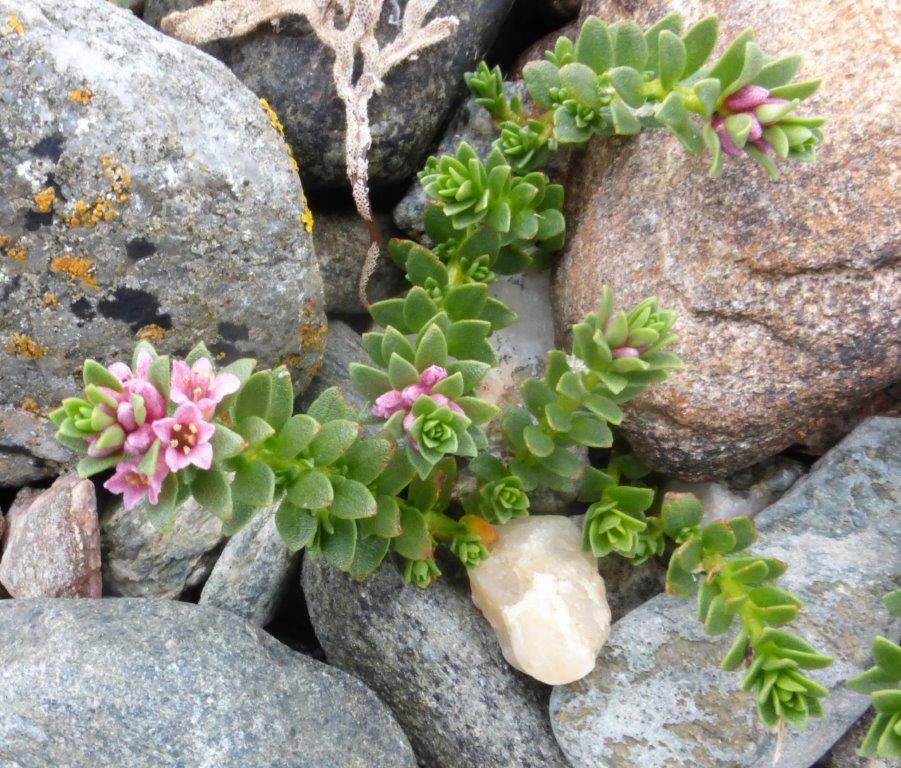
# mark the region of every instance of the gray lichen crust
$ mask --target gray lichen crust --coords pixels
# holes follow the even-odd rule
[[[835,659],[833,665],[813,675],[830,690],[824,719],[811,721],[803,734],[789,728],[777,768],[808,768],[859,718],[869,701],[845,688],[842,682],[866,668],[872,637],[891,632],[891,619],[880,599],[899,582],[901,539],[901,419],[873,418],[863,424],[815,466],[813,472],[756,519],[762,543],[753,550],[790,563],[780,583],[805,602],[797,626],[798,634]],[[738,691],[739,673],[720,671],[718,663],[731,641],[731,633],[715,639],[706,636],[692,603],[661,594],[616,623],[593,674],[572,685],[553,689],[550,714],[558,741],[574,768],[762,768],[772,766],[775,738],[756,723],[752,696]]]
[[[0,672],[0,751],[3,766],[90,768],[148,768],[209,765],[218,768],[336,768],[415,768],[410,744],[384,704],[358,680],[293,651],[229,612],[179,602],[122,598],[99,600],[7,600],[0,603],[0,631],[5,639],[5,659]]]
[[[224,66],[197,50],[163,36],[113,4],[94,0],[0,0],[0,285],[0,408],[43,412],[74,391],[85,357],[108,362],[130,353],[137,337],[150,339],[163,351],[186,351],[202,338],[222,360],[251,355],[267,366],[287,362],[302,387],[320,358],[325,329],[321,281],[313,254],[312,238],[299,219],[304,212],[303,193],[284,144],[258,101]],[[32,458],[48,421],[7,433],[0,448],[0,486],[53,473],[55,465],[42,469]]]

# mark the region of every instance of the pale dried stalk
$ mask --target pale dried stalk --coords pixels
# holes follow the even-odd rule
[[[163,19],[162,27],[165,32],[188,43],[197,44],[245,35],[264,23],[274,23],[293,14],[307,18],[319,40],[334,53],[333,80],[339,97],[345,105],[346,125],[345,139],[346,169],[356,207],[369,229],[371,242],[362,269],[358,291],[364,306],[368,306],[366,287],[377,265],[381,235],[372,213],[369,195],[368,152],[372,142],[369,119],[369,100],[384,87],[383,79],[393,67],[424,49],[440,42],[455,32],[459,23],[456,17],[441,17],[426,23],[425,19],[438,0],[408,0],[397,36],[382,48],[376,39],[375,30],[382,12],[384,0],[216,0],[210,4],[171,14]],[[354,62],[357,51],[362,54],[363,66],[360,76],[354,81]],[[334,24],[338,13],[345,23],[341,29]]]

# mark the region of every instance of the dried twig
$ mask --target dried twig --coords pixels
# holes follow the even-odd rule
[[[438,0],[408,0],[397,36],[383,47],[379,46],[375,33],[385,0],[217,0],[211,4],[171,14],[163,19],[162,27],[165,32],[188,43],[200,44],[215,40],[240,36],[267,22],[272,23],[291,15],[300,15],[307,18],[319,40],[334,53],[333,78],[338,95],[345,105],[346,125],[345,141],[346,169],[356,207],[369,229],[371,242],[362,270],[358,290],[362,303],[367,306],[366,288],[379,256],[381,235],[372,213],[369,196],[368,151],[372,142],[369,120],[369,101],[384,85],[383,79],[393,67],[422,50],[438,43],[455,32],[459,23],[456,17],[442,17],[425,22]],[[358,50],[362,56],[363,66],[359,76],[354,80],[354,62]],[[338,16],[345,22],[340,28],[335,23]]]

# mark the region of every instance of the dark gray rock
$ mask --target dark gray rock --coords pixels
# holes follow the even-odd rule
[[[60,474],[73,459],[73,454],[56,441],[45,417],[17,405],[0,405],[0,486],[19,487],[38,480]]]
[[[473,69],[492,43],[514,0],[443,0],[431,15],[455,16],[461,21],[456,34],[392,69],[385,79],[385,88],[370,101],[370,119],[373,142],[369,155],[371,180],[376,184],[404,181],[416,171],[463,86],[463,73]],[[207,49],[224,61],[249,88],[269,101],[281,118],[289,141],[299,161],[304,182],[310,186],[346,186],[344,139],[344,105],[337,97],[332,78],[332,56],[323,49],[305,18],[297,17],[281,21],[277,30],[262,28],[237,40],[215,43]],[[147,0],[144,19],[156,27],[167,13],[200,5],[203,0]],[[385,2],[377,36],[381,45],[395,38],[405,0]]]
[[[889,758],[867,757],[858,756],[858,750],[874,718],[874,712],[871,708],[833,747],[827,756],[817,763],[813,768],[897,768],[898,762]]]
[[[98,0],[0,0],[0,19],[16,15],[25,31],[4,36],[0,87],[0,133],[4,138],[0,168],[0,409],[47,411],[78,390],[82,361],[89,357],[107,362],[130,355],[137,337],[152,339],[164,351],[185,351],[202,339],[225,360],[247,354],[270,366],[285,358],[301,387],[321,354],[324,331],[321,282],[313,254],[312,238],[299,223],[303,192],[280,139],[254,95],[216,61],[149,28],[128,11]],[[0,484],[55,473],[58,459],[42,447],[52,425],[44,419],[5,417]]]
[[[370,244],[370,236],[365,224],[358,214],[352,211],[327,210],[316,210],[313,234],[316,254],[322,275],[326,306],[328,313],[359,315],[369,311],[361,303],[357,290],[362,267]],[[402,291],[405,286],[403,272],[383,253],[377,267],[370,279],[367,288],[367,298],[372,303],[388,298]],[[388,218],[378,217],[383,234],[387,237],[391,235]]]
[[[340,388],[351,408],[358,411],[367,408],[367,400],[360,395],[350,382],[347,368],[351,362],[372,363],[362,344],[360,334],[341,320],[331,320],[321,365],[309,387],[298,400],[297,404],[299,409],[304,411],[321,392],[330,387],[336,386]]]
[[[470,600],[466,586],[451,581],[452,565],[445,569],[446,575],[426,589],[404,584],[400,572],[390,558],[361,585],[320,559],[306,559],[303,565],[303,588],[316,634],[330,663],[361,678],[386,701],[410,738],[421,765],[436,768],[564,768],[566,764],[552,736],[546,714],[547,688],[514,670],[504,661],[494,632]]]
[[[162,766],[215,766],[219,768],[336,768],[415,768],[413,756],[406,738],[383,703],[358,680],[297,653],[228,612],[176,602],[154,600],[108,599],[91,601],[33,600],[0,602],[0,631],[5,639],[4,662],[0,671],[0,728],[2,765],[20,768],[98,768],[158,768]]]
[[[203,588],[199,601],[201,605],[208,605],[233,612],[255,625],[264,626],[272,620],[292,576],[296,574],[301,552],[291,553],[282,541],[276,529],[274,518],[277,505],[258,511],[246,525],[228,541]]]
[[[190,498],[179,507],[171,530],[163,533],[152,525],[142,504],[126,511],[118,496],[111,501],[101,514],[100,523],[104,588],[107,594],[129,597],[152,597],[178,599],[188,589],[202,585],[209,575],[224,541],[221,522]]]
[[[828,454],[788,494],[757,517],[762,542],[754,550],[790,563],[780,583],[803,600],[804,609],[792,630],[836,658],[832,666],[811,674],[830,690],[824,718],[811,721],[803,734],[788,728],[777,768],[808,768],[863,714],[869,700],[845,688],[842,682],[866,668],[873,636],[892,632],[892,621],[880,599],[899,579],[901,532],[897,511],[901,502],[901,419],[873,418],[864,423]],[[715,639],[706,636],[692,602],[660,595],[617,622],[592,674],[573,685],[555,688],[551,700],[551,716],[556,737],[574,768],[672,768],[690,756],[692,768],[761,768],[772,766],[776,738],[758,725],[751,696],[738,691],[739,674],[718,669],[733,632]]]

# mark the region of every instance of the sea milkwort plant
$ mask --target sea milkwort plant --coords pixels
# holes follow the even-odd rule
[[[182,360],[159,354],[146,341],[138,344],[131,364],[85,362],[83,396],[67,399],[52,415],[60,442],[85,456],[77,466],[83,476],[112,471],[103,484],[130,508],[141,503],[156,526],[170,527],[181,502],[191,496],[234,533],[257,511],[277,504],[276,527],[288,548],[324,558],[358,579],[369,575],[391,553],[400,558],[405,580],[422,588],[441,575],[434,549],[441,543],[467,569],[489,556],[497,525],[528,514],[532,490],[575,491],[588,506],[583,529],[584,548],[599,557],[617,553],[637,565],[672,548],[666,588],[682,598],[697,593],[699,617],[712,635],[741,627],[723,667],[746,667],[742,687],[755,695],[760,719],[771,728],[821,715],[825,690],[805,674],[830,661],[784,628],[800,610],[798,600],[774,584],[786,564],[748,553],[757,533],[747,518],[704,525],[698,500],[686,495],[659,498],[641,461],[626,453],[613,453],[606,467],[584,470],[579,451],[612,448],[623,405],[683,367],[674,352],[676,315],[651,297],[628,309],[618,307],[612,290],[604,287],[595,310],[572,329],[571,351],[549,350],[544,374],[522,384],[522,403],[503,412],[478,395],[481,381],[498,360],[490,336],[517,321],[517,314],[489,293],[498,277],[546,267],[564,244],[563,189],[540,170],[561,146],[585,147],[591,138],[635,134],[652,127],[667,130],[692,153],[707,153],[714,178],[728,162],[751,158],[775,178],[779,160],[813,161],[824,119],[800,115],[801,103],[818,89],[818,79],[791,83],[801,59],[768,57],[744,31],[715,62],[708,62],[717,40],[717,20],[711,16],[684,30],[681,16],[671,13],[645,32],[633,23],[611,25],[590,16],[575,41],[562,36],[543,61],[527,65],[523,76],[532,103],[505,97],[500,70],[481,64],[465,81],[498,128],[498,138],[485,158],[463,142],[453,155],[429,158],[418,177],[430,202],[424,213],[428,245],[393,239],[386,250],[412,283],[406,294],[370,306],[377,329],[362,338],[371,363],[350,365],[350,381],[369,402],[364,414],[353,413],[335,387],[322,393],[304,414],[293,413],[294,390],[287,369],[257,370],[253,359],[221,366],[201,343]],[[454,493],[459,461],[468,461],[477,484],[455,503]],[[485,427],[498,416],[505,446],[503,458],[489,453]]]

